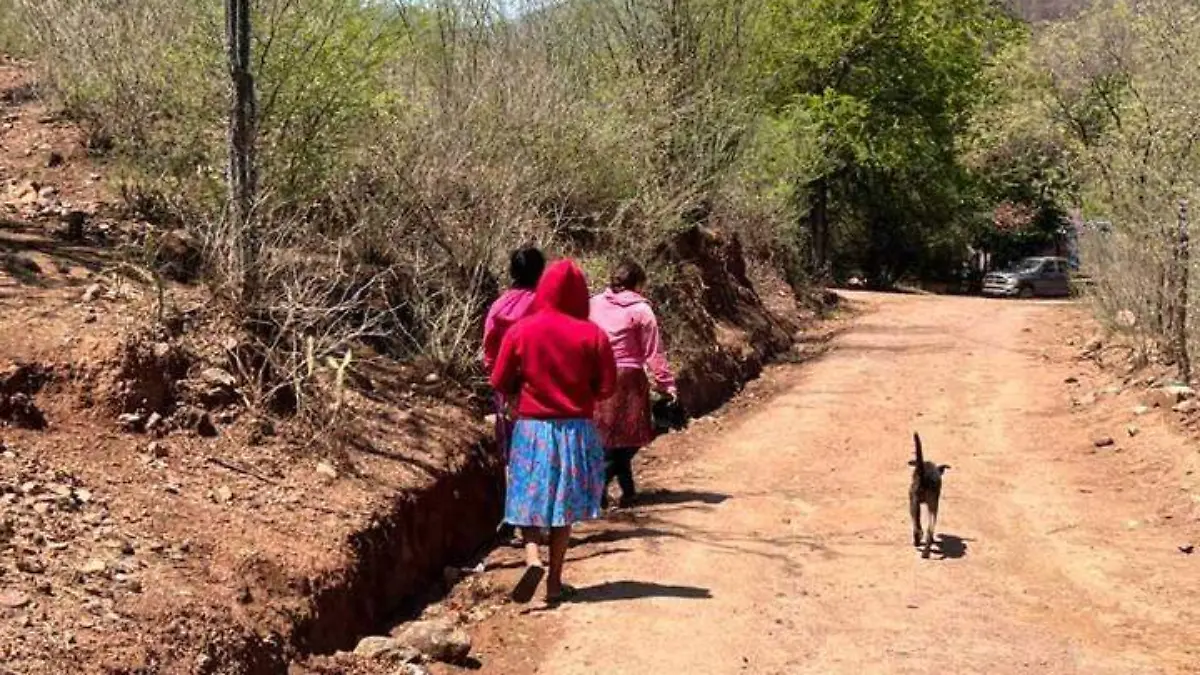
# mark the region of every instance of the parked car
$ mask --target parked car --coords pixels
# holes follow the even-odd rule
[[[1065,259],[1056,257],[1033,257],[1023,259],[1005,271],[993,272],[985,276],[983,286],[984,295],[996,297],[1019,297],[1023,298],[1044,297],[1062,297],[1071,295],[1071,283],[1069,262]]]

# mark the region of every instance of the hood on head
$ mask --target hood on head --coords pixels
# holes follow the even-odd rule
[[[511,324],[522,318],[529,313],[529,308],[534,299],[534,292],[522,289],[514,289],[508,291],[499,298],[495,306],[493,320],[499,324]]]
[[[587,320],[589,313],[589,295],[585,274],[574,261],[568,259],[558,261],[550,265],[541,278],[536,293],[536,309],[548,309],[558,311],[578,319]]]
[[[648,302],[645,297],[636,292],[628,290],[618,291],[609,288],[604,291],[603,296],[606,301],[614,305],[621,307],[628,307]]]

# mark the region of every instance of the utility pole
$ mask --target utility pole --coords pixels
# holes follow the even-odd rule
[[[249,307],[256,298],[259,284],[258,265],[259,240],[257,230],[252,224],[252,215],[257,187],[257,177],[255,152],[257,131],[257,109],[253,76],[251,72],[251,33],[250,0],[225,0],[227,54],[231,85],[228,137],[229,155],[228,180],[230,208],[229,214],[241,265],[241,300],[244,307]]]
[[[1187,313],[1189,298],[1189,285],[1190,267],[1188,203],[1187,199],[1181,199],[1179,203],[1177,251],[1177,288],[1178,296],[1176,302],[1174,324],[1175,352],[1178,362],[1180,380],[1185,384],[1189,384],[1191,379],[1191,368],[1188,347]]]

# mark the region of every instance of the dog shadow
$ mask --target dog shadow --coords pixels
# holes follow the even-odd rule
[[[938,560],[944,560],[951,559],[955,560],[965,558],[968,552],[969,544],[974,540],[947,533],[940,533],[932,548],[932,552],[936,554]]]

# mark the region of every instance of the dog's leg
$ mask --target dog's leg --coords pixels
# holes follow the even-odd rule
[[[916,491],[910,491],[910,511],[912,520],[913,532],[913,546],[918,548],[921,544],[922,535],[921,520],[920,503],[918,495]]]
[[[930,555],[934,538],[938,515],[939,500],[935,498],[928,503],[929,520],[925,535],[925,540],[923,557],[928,558]]]

